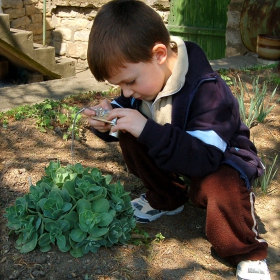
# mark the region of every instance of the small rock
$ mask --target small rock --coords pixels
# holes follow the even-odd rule
[[[38,256],[35,258],[35,262],[39,264],[41,264],[46,263],[47,259],[47,257],[45,256]]]
[[[26,172],[26,169],[24,168],[20,169],[18,169],[18,173],[21,174]]]
[[[14,270],[10,276],[9,275],[9,279],[17,279],[20,275],[22,272],[22,270]]]
[[[34,277],[43,276],[45,275],[45,272],[40,270],[34,270],[32,273],[32,274]]]
[[[96,271],[95,269],[95,274],[99,275],[103,272],[99,269],[97,269]]]

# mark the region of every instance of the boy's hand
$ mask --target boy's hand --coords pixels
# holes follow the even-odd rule
[[[118,109],[114,109],[109,113],[108,120],[112,120],[117,117],[117,122],[115,126],[112,127],[111,132],[115,132],[119,130],[123,132],[127,132],[131,133],[134,137],[138,138],[144,128],[145,124],[146,124],[147,120],[141,113],[136,110],[132,109],[120,108],[116,108]]]
[[[104,99],[101,103],[96,106],[91,107],[84,110],[83,113],[88,116],[88,121],[91,126],[92,126],[97,130],[101,132],[106,132],[110,130],[111,129],[111,125],[107,123],[100,121],[92,119],[92,117],[96,115],[96,111],[92,110],[98,108],[102,108],[105,110],[111,110],[113,109],[109,101],[105,100]]]

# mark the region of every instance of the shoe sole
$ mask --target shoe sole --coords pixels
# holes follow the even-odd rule
[[[163,216],[166,215],[168,215],[169,216],[178,214],[182,212],[184,208],[184,205],[182,205],[182,206],[172,211],[165,211],[161,212],[158,214],[153,216],[147,215],[146,215],[137,209],[134,208],[134,217],[138,223],[148,223],[158,219]]]

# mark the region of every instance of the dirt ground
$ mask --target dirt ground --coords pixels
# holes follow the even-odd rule
[[[35,183],[44,175],[44,169],[51,160],[59,159],[62,165],[73,164],[70,150],[71,141],[62,140],[60,136],[54,132],[41,133],[36,128],[35,121],[31,119],[21,121],[10,121],[7,129],[0,128],[1,135],[0,148],[0,188],[1,193],[0,206],[0,279],[25,279],[60,280],[67,279],[138,280],[219,279],[235,279],[235,269],[219,257],[212,249],[205,235],[205,210],[195,208],[188,202],[183,212],[175,216],[166,216],[152,223],[138,226],[152,237],[147,244],[138,245],[128,244],[124,246],[115,246],[111,248],[101,248],[96,254],[90,253],[81,258],[75,259],[68,253],[62,253],[54,246],[51,251],[45,253],[35,250],[27,254],[21,254],[15,247],[15,236],[8,235],[9,231],[6,226],[7,221],[3,216],[5,208],[13,204],[16,198],[25,195],[29,190],[28,177]],[[79,162],[85,167],[98,167],[104,175],[111,174],[114,181],[120,180],[127,190],[131,192],[131,199],[137,198],[144,190],[140,181],[128,172],[121,156],[118,144],[102,142],[87,129],[85,133],[85,140],[81,142],[76,141],[74,146],[75,162]],[[268,256],[267,260],[273,280],[280,279],[280,170],[270,185],[268,193],[264,195],[256,187],[255,192],[257,196],[256,203],[260,233],[269,243]],[[279,88],[273,102],[277,104],[264,122],[251,128],[252,139],[267,163],[271,164],[273,160],[280,150],[280,104],[275,102],[280,98]],[[261,75],[260,82],[270,76],[274,70],[263,70],[255,73],[232,71],[231,76],[240,75],[241,79],[247,82],[247,86],[251,87],[252,75]],[[161,241],[156,241],[155,235],[161,233],[165,238]],[[280,157],[275,166],[280,169]],[[267,87],[270,92],[274,89],[275,85]],[[82,107],[89,104],[79,104]]]

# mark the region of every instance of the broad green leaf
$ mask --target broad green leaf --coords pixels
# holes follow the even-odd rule
[[[62,188],[60,191],[60,194],[64,202],[68,202],[68,204],[71,200],[71,198],[67,189],[66,188]]]
[[[49,245],[51,242],[50,238],[50,234],[48,233],[44,233],[40,238],[38,241],[38,245],[41,247],[45,247]]]
[[[39,217],[36,222],[35,229],[37,230],[40,226],[42,221],[43,220]]]
[[[110,175],[105,175],[107,176],[103,176],[105,177],[105,181],[107,185],[110,184],[111,180],[112,180],[112,176]]]
[[[80,242],[86,238],[87,235],[88,234],[79,229],[73,229],[70,234],[70,238],[71,237],[73,241],[78,242]]]
[[[80,213],[85,210],[90,210],[91,208],[91,203],[85,199],[80,199],[79,201],[78,199],[77,205],[77,209],[78,213]]]
[[[54,221],[49,221],[51,222],[47,222],[45,225],[45,229],[50,232],[54,229],[57,228],[59,228],[59,224],[58,223]]]
[[[40,251],[44,253],[45,252],[47,252],[51,250],[51,245],[48,245],[44,247],[40,247]]]
[[[38,204],[42,211],[44,211],[44,205],[47,199],[48,198],[42,198],[38,203]]]
[[[83,174],[84,171],[90,169],[88,168],[84,169],[82,165],[80,163],[76,163],[73,167],[72,165],[71,167],[74,171],[75,172],[79,174]]]
[[[35,249],[36,245],[37,245],[38,235],[39,234],[35,234],[33,238],[28,242],[22,245],[21,249],[20,250],[21,253],[27,253]]]
[[[52,106],[50,104],[46,104],[42,109],[43,111],[47,109],[52,109]]]
[[[75,224],[78,224],[78,214],[74,211],[73,211],[69,213],[64,216],[64,220],[68,221],[71,229],[74,228]]]
[[[66,240],[65,236],[61,235],[62,236],[58,236],[56,237],[57,245],[60,250],[60,251],[65,252],[66,252],[71,248],[66,247]]]
[[[45,172],[47,176],[51,176],[52,172],[54,172],[60,167],[60,163],[58,160],[57,162],[51,161],[49,164],[49,166],[45,168]]]
[[[105,235],[109,230],[109,228],[100,228],[97,226],[93,227],[92,229],[90,229],[89,233],[91,237],[99,237]]]
[[[98,226],[102,227],[106,227],[110,225],[109,224],[113,221],[113,217],[110,213],[104,212],[100,214],[100,223],[99,221]]]
[[[58,220],[59,228],[60,228],[62,232],[66,232],[67,231],[70,229],[70,223],[66,220]]]
[[[78,248],[76,249],[71,249],[70,252],[71,255],[76,258],[82,257],[84,254],[82,250],[82,248]]]
[[[68,211],[72,208],[72,204],[70,203],[64,203],[63,208],[60,210],[64,213]]]
[[[63,188],[67,189],[68,193],[72,196],[76,195],[75,194],[75,184],[74,180],[70,180],[65,182],[64,181]]]
[[[88,175],[84,175],[82,178],[82,180],[88,181],[90,184],[96,184],[96,182],[92,176]]]
[[[84,211],[80,213],[79,218],[79,225],[82,231],[88,232],[88,230],[92,228],[92,227],[100,222],[100,214],[98,213],[93,213],[92,211],[88,210],[84,210]]]
[[[67,120],[68,119],[66,115],[61,113],[60,113],[58,117],[59,118],[59,122],[62,124],[64,124]]]
[[[64,182],[65,182],[69,175],[69,173],[65,168],[61,167],[58,169],[57,169],[55,173],[52,173],[52,178],[56,185],[57,184],[58,186],[62,186]]]
[[[44,208],[49,210],[53,207],[55,207],[57,209],[61,209],[63,206],[63,200],[59,192],[55,191],[51,191],[48,196],[48,198],[46,202],[45,203]]]
[[[92,209],[92,211],[97,213],[108,212],[109,208],[110,208],[109,201],[107,199],[103,198],[100,198],[98,199],[94,201],[93,201],[91,209]]]
[[[21,247],[23,243],[22,238],[23,240],[23,236],[21,233],[16,241],[16,245],[17,249],[21,249],[19,248]]]

